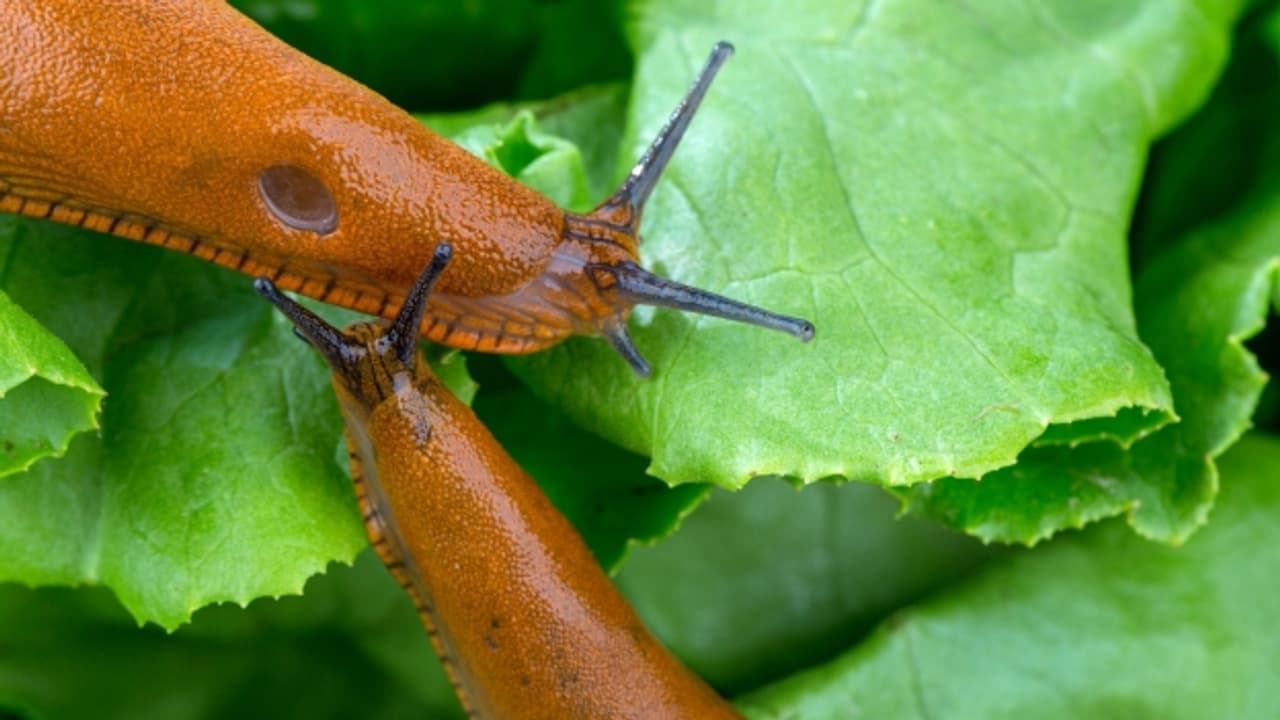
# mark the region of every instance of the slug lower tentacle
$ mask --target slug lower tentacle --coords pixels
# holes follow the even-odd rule
[[[435,134],[368,89],[291,49],[220,0],[0,0],[6,36],[0,52],[0,211],[68,223],[183,252],[250,275],[269,277],[278,287],[375,315],[393,317],[437,243],[447,237],[460,254],[428,305],[421,327],[425,337],[454,347],[500,353],[525,353],[543,349],[575,334],[625,333],[625,320],[635,304],[664,304],[663,295],[597,283],[590,269],[629,265],[638,274],[638,229],[643,206],[719,67],[732,49],[719,43],[691,92],[618,192],[587,216],[570,213]],[[687,288],[679,308],[782,329],[804,340],[813,335],[812,325]]]

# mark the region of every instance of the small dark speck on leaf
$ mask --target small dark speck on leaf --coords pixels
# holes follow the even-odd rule
[[[11,441],[7,440],[4,443],[4,451],[7,453],[12,453],[14,449],[14,445]]]

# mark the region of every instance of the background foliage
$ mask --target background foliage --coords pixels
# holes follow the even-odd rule
[[[1267,632],[1274,615],[1279,413],[1262,368],[1280,352],[1264,325],[1276,298],[1280,250],[1280,2],[1264,1],[973,3],[700,3],[693,0],[393,2],[239,0],[236,4],[283,38],[381,91],[437,129],[567,206],[582,209],[607,194],[664,119],[715,39],[738,46],[646,214],[644,260],[664,275],[815,320],[819,337],[808,347],[759,331],[665,311],[637,313],[631,326],[657,374],[639,382],[602,342],[587,337],[518,361],[437,353],[441,368],[577,526],[658,635],[754,718],[1272,716],[1280,642]],[[458,712],[407,602],[366,551],[338,446],[340,424],[322,365],[249,290],[247,280],[188,259],[71,229],[6,217],[0,219],[0,574],[0,682],[0,717],[223,717],[233,713],[335,717],[448,717]],[[993,542],[1043,543],[1032,550],[984,545],[955,531]]]

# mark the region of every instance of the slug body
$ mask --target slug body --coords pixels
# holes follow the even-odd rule
[[[448,260],[448,245],[443,248],[390,327],[365,322],[340,333],[283,296],[264,277],[256,286],[295,322],[299,334],[327,356],[346,423],[357,490],[368,532],[380,556],[412,596],[463,703],[472,717],[525,719],[548,718],[737,718],[736,712],[657,643],[600,568],[575,530],[465,406],[440,384],[416,353],[417,325],[429,287]]]
[[[73,224],[188,253],[330,303],[391,318],[439,241],[457,248],[459,259],[430,301],[422,330],[425,337],[454,347],[504,353],[532,353],[574,334],[604,334],[643,372],[624,329],[631,306],[643,303],[668,305],[774,327],[808,340],[813,326],[654,277],[637,266],[640,210],[715,70],[710,68],[692,102],[687,101],[624,187],[589,215],[572,214],[433,133],[377,94],[286,46],[221,0],[0,0],[0,14],[7,38],[0,45],[0,210]]]

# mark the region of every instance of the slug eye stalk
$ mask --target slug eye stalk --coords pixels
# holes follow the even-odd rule
[[[351,368],[368,349],[358,333],[341,331],[282,293],[268,277],[257,277],[254,282],[254,289],[271,303],[293,323],[295,334],[319,350],[334,368]],[[441,242],[435,249],[430,263],[412,287],[395,318],[387,328],[376,335],[375,346],[382,354],[389,350],[404,366],[413,367],[423,317],[432,288],[452,258],[452,246]]]
[[[734,51],[734,47],[725,40],[715,44],[706,62],[688,91],[618,190],[596,210],[628,206],[634,209],[632,223],[638,230],[640,215],[644,206],[671,158],[719,70]]]
[[[384,336],[384,340],[391,346],[399,360],[407,366],[412,367],[420,334],[420,329],[430,293],[437,280],[452,259],[452,246],[448,243],[440,243],[434,250],[431,262],[419,277],[406,297],[396,317]]]
[[[626,306],[652,305],[712,316],[784,332],[804,342],[814,338],[815,328],[808,320],[776,313],[655,275],[631,260],[590,263],[587,270],[598,291],[611,293]],[[722,41],[716,44],[690,89],[617,191],[586,217],[598,227],[609,227],[638,244],[640,219],[646,203],[719,70],[734,51],[732,44]],[[611,319],[602,324],[600,331],[639,376],[648,377],[651,368],[633,344],[622,321]],[[590,235],[591,230],[584,227],[583,235]]]
[[[257,277],[253,283],[255,291],[270,302],[293,323],[295,335],[315,348],[325,357],[332,367],[346,367],[352,365],[365,350],[362,345],[281,292],[268,277]]]

